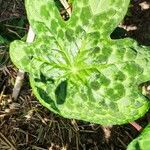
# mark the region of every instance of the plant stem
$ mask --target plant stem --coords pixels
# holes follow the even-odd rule
[[[60,0],[61,4],[62,4],[69,15],[70,17],[71,15],[71,8],[66,0]]]
[[[23,73],[25,72],[19,69],[19,71],[18,71],[15,83],[13,90],[12,97],[15,101],[17,99],[20,92],[20,88],[21,89],[24,78],[25,73]],[[26,42],[31,43],[32,43],[35,37],[35,35],[31,27],[29,27],[29,29]]]

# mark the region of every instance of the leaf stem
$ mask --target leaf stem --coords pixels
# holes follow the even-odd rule
[[[142,129],[142,125],[141,127],[138,123],[134,122],[130,122],[130,123],[137,131],[141,131]]]
[[[12,97],[14,100],[17,100],[18,96],[20,92],[20,88],[21,89],[24,78],[25,73],[23,73],[25,72],[19,69],[19,71],[18,71],[15,83],[13,90]],[[30,25],[29,29],[26,42],[28,43],[32,43],[35,37],[35,35]]]
[[[66,0],[60,0],[61,4],[62,4],[69,15],[70,17],[71,15],[71,8]]]

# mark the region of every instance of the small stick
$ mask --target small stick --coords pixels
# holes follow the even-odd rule
[[[18,96],[20,92],[20,88],[21,89],[24,78],[25,73],[23,73],[25,72],[19,69],[19,71],[18,71],[15,83],[13,90],[12,97],[14,100],[17,100]],[[26,42],[31,43],[32,43],[35,37],[35,35],[30,25],[29,30],[29,32],[28,33]]]
[[[137,131],[141,131],[142,129],[142,125],[141,127],[138,123],[134,122],[130,122],[130,123]]]
[[[0,132],[0,140],[1,140],[9,146],[11,150],[17,150],[11,142]]]

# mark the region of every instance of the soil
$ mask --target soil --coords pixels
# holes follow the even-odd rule
[[[1,67],[0,65],[0,150],[69,150],[125,150],[130,142],[141,133],[138,131],[130,124],[127,124],[118,126],[108,127],[104,127],[100,125],[74,120],[65,119],[49,111],[38,103],[38,102],[32,93],[29,83],[27,74],[26,75],[20,95],[17,101],[12,100],[11,95],[18,69],[15,68],[9,59],[8,51],[9,43],[5,43],[0,45],[0,49],[5,50],[5,54],[0,52],[0,57],[5,55],[5,58],[7,55],[7,62],[6,59]],[[10,41],[23,38],[26,33],[27,33],[29,24],[28,24],[25,12],[23,0],[0,0],[0,33]],[[128,13],[124,20],[120,25],[122,27],[127,31],[127,36],[136,39],[140,44],[145,45],[150,45],[150,0],[132,0]],[[150,119],[150,111],[145,116],[138,120],[136,122],[144,128],[148,123]]]

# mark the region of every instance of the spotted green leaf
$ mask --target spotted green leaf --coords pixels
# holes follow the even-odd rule
[[[30,81],[33,91],[36,96],[43,105],[52,111],[64,117],[77,119],[105,125],[120,124],[126,123],[134,120],[142,116],[146,113],[149,107],[149,101],[141,92],[137,86],[142,83],[150,80],[150,52],[147,47],[140,46],[133,40],[126,38],[127,39],[111,40],[110,35],[124,17],[127,11],[129,0],[74,0],[72,4],[73,11],[71,17],[68,21],[64,21],[61,17],[59,12],[53,0],[26,0],[26,8],[29,21],[36,35],[35,41],[33,43],[29,44],[19,41],[14,41],[10,47],[10,55],[12,60],[17,67],[29,73]]]

